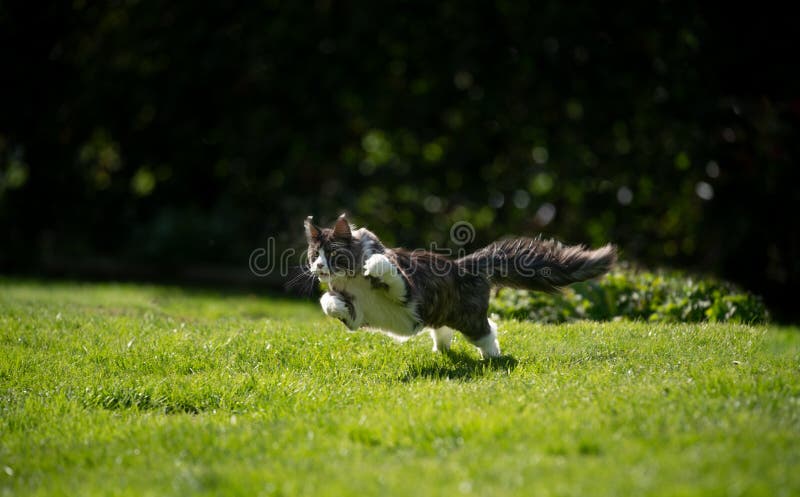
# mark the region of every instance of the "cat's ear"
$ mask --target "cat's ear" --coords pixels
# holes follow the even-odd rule
[[[308,216],[304,222],[305,231],[307,240],[310,242],[318,238],[320,234],[319,228],[314,225],[312,221],[313,221],[313,216]]]
[[[336,222],[333,229],[333,233],[335,238],[344,239],[350,239],[352,235],[350,226],[346,218],[346,216],[343,212],[339,217]]]

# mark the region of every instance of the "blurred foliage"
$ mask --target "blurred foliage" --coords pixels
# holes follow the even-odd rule
[[[511,289],[500,289],[490,302],[490,311],[506,318],[552,323],[558,323],[583,319],[603,320],[624,319],[666,322],[733,322],[753,324],[768,322],[769,315],[761,299],[729,283],[713,279],[691,277],[683,273],[674,271],[653,273],[628,270],[618,270],[597,281],[576,284],[557,294],[548,294]]]
[[[161,265],[166,275],[179,263],[246,264],[249,253],[275,235],[281,247],[302,244],[301,220],[310,213],[325,222],[346,210],[390,243],[410,246],[447,245],[450,224],[467,220],[477,228],[476,246],[508,233],[531,234],[543,231],[569,242],[620,243],[628,257],[652,264],[693,267],[732,278],[762,293],[787,314],[798,315],[786,288],[798,283],[800,252],[796,215],[773,224],[777,213],[792,212],[799,197],[796,162],[800,154],[796,130],[800,109],[791,18],[770,9],[727,6],[725,12],[688,2],[626,2],[611,8],[592,2],[397,2],[254,2],[246,3],[52,1],[0,3],[0,52],[5,62],[0,140],[0,269],[38,270],[54,257],[97,258]]]

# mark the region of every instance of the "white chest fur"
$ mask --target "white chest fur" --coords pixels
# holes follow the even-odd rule
[[[384,288],[374,288],[369,279],[360,275],[355,277],[338,279],[331,284],[334,290],[342,291],[351,296],[356,312],[363,315],[363,324],[368,327],[377,328],[384,332],[401,337],[409,337],[418,333],[420,329],[415,315],[414,306],[394,300]]]

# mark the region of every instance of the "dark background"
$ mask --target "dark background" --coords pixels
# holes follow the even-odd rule
[[[478,230],[473,249],[502,235],[544,233],[570,242],[619,244],[628,260],[720,275],[763,295],[779,319],[799,318],[793,295],[800,273],[797,215],[800,101],[797,18],[764,2],[743,7],[666,1],[607,4],[595,2],[252,2],[234,8],[191,1],[73,2],[0,2],[0,243],[0,271],[19,274],[231,282],[256,281],[265,287],[280,285],[280,277],[256,278],[247,270],[250,253],[275,235],[278,249],[302,245],[302,220],[311,213],[327,223],[345,210],[391,244],[447,246],[452,222],[469,221]]]

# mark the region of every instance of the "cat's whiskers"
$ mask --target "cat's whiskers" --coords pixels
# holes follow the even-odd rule
[[[298,289],[300,294],[305,295],[312,295],[317,277],[310,269],[307,265],[300,265],[290,268],[300,271],[290,279],[284,285],[286,289]]]

